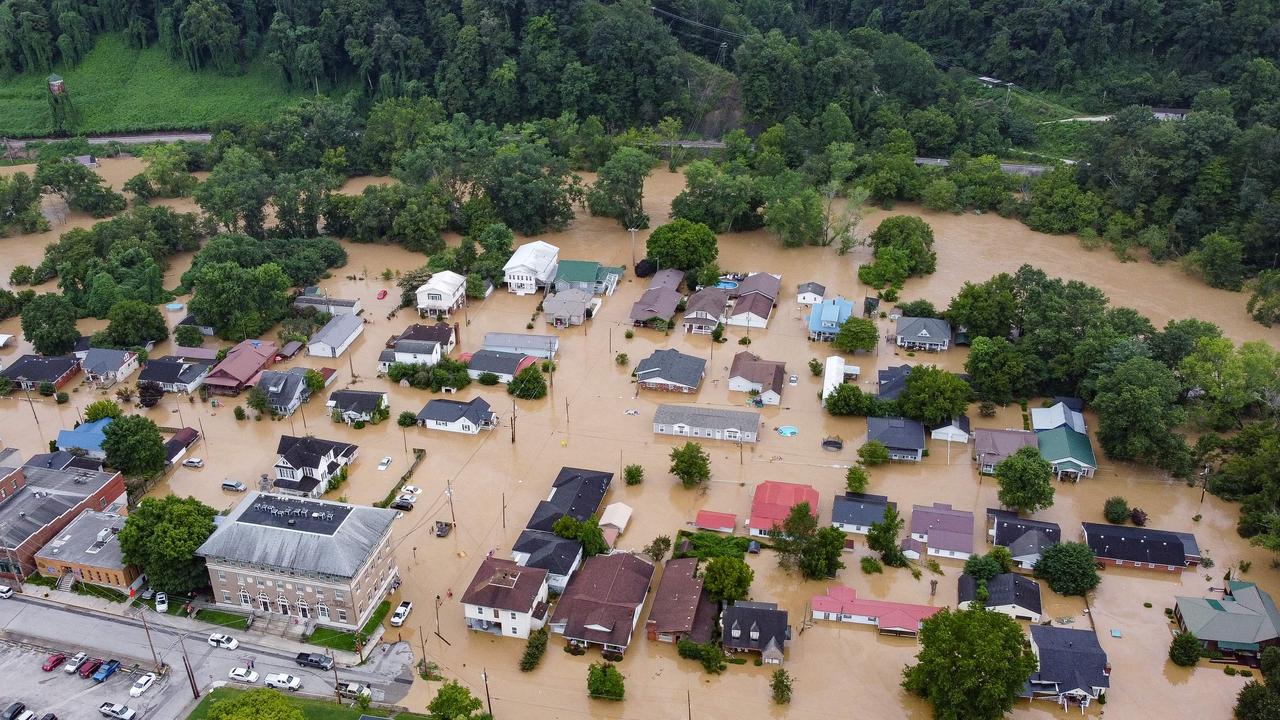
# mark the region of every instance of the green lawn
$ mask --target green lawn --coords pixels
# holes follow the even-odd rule
[[[388,713],[384,710],[373,708],[363,711],[358,708],[347,707],[328,701],[302,698],[286,693],[281,693],[290,703],[298,707],[306,720],[358,720],[360,714],[386,717]],[[207,717],[212,704],[222,699],[231,697],[246,691],[224,687],[215,689],[206,694],[199,704],[188,717],[188,720],[203,720]],[[405,714],[401,718],[411,718],[412,716]]]
[[[242,630],[246,628],[248,619],[247,616],[234,613],[220,611],[206,608],[203,608],[196,611],[196,619],[202,621],[221,626],[225,628]]]
[[[215,121],[259,119],[306,94],[287,90],[274,72],[257,62],[244,75],[224,76],[212,71],[191,72],[184,64],[169,57],[159,46],[137,51],[129,47],[121,34],[100,35],[91,53],[76,67],[55,69],[63,76],[81,120],[76,132],[90,134],[172,129],[204,129]],[[53,132],[45,78],[48,73],[27,73],[0,82],[0,135],[15,137],[43,136]]]
[[[356,650],[356,633],[342,631],[319,627],[307,638],[305,642],[337,650],[353,652]],[[390,601],[384,600],[375,610],[361,630],[360,635],[366,638],[371,636],[390,610]]]

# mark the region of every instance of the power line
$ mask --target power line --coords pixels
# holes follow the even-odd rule
[[[747,39],[747,35],[731,31],[721,28],[713,26],[663,10],[655,6],[651,6],[651,10],[672,19],[681,21],[700,28],[732,37],[743,40]]]

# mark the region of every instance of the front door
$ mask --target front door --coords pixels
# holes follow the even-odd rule
[[[265,594],[260,594],[258,598],[261,611],[267,613],[271,612],[271,606],[270,602],[268,598]]]

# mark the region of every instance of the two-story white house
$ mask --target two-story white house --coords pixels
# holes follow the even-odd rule
[[[461,599],[468,629],[511,638],[527,638],[531,632],[542,628],[546,622],[549,589],[546,570],[521,566],[510,560],[488,557],[481,564]]]
[[[330,441],[312,437],[296,437],[282,434],[278,443],[277,452],[278,457],[274,467],[276,476],[273,486],[275,491],[280,494],[317,498],[327,491],[330,480],[356,459],[358,447],[353,444]]]
[[[442,356],[442,347],[439,342],[428,340],[397,340],[391,348],[381,351],[378,362],[378,370],[383,373],[388,372],[392,364],[434,365],[438,363]]]
[[[518,295],[532,294],[554,282],[558,268],[558,247],[542,241],[532,241],[517,248],[504,266],[504,280],[509,291]]]
[[[466,276],[450,271],[441,271],[432,275],[428,281],[416,290],[416,304],[420,314],[425,317],[447,317],[465,302]]]

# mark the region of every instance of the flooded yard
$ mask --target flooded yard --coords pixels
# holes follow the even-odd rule
[[[379,275],[421,266],[425,258],[397,247],[344,243],[351,259],[320,284],[328,295],[361,299],[366,322],[362,336],[338,360],[301,356],[282,365],[335,368],[335,388],[387,390],[392,421],[358,430],[331,421],[319,397],[288,420],[235,421],[231,407],[170,396],[148,413],[160,426],[201,428],[204,438],[189,453],[206,459],[204,469],[177,468],[151,492],[193,495],[221,510],[242,497],[219,489],[224,478],[251,485],[272,467],[281,434],[309,434],[360,445],[348,484],[330,495],[365,504],[382,499],[408,465],[413,448],[426,453],[411,482],[424,489],[416,510],[399,519],[395,534],[403,584],[398,593],[418,606],[408,623],[387,636],[412,640],[456,679],[483,695],[482,671],[487,669],[495,713],[504,718],[533,709],[546,718],[846,718],[929,718],[929,708],[898,689],[901,671],[917,651],[915,640],[880,637],[871,628],[807,622],[808,601],[826,585],[783,574],[770,553],[749,557],[756,574],[751,596],[787,608],[794,633],[786,666],[795,679],[795,698],[785,709],[771,705],[767,668],[732,665],[720,676],[706,676],[695,662],[678,659],[674,646],[647,641],[641,629],[620,667],[628,681],[625,703],[590,701],[585,692],[586,667],[599,653],[570,657],[555,636],[539,669],[526,675],[516,668],[524,643],[466,631],[458,599],[486,552],[504,556],[562,465],[620,472],[624,464],[639,463],[647,470],[644,484],[627,488],[618,476],[605,502],[625,501],[636,511],[618,547],[637,551],[659,534],[674,536],[703,508],[737,514],[741,533],[755,486],[768,479],[812,484],[820,493],[819,517],[825,522],[867,428],[864,419],[829,417],[818,402],[821,379],[810,374],[806,363],[832,354],[828,345],[809,342],[795,285],[813,280],[858,304],[871,292],[857,281],[857,265],[870,256],[864,247],[842,258],[831,248],[786,249],[765,231],[721,236],[719,264],[725,271],[781,273],[783,294],[765,330],[731,329],[720,346],[705,337],[640,329],[626,340],[629,308],[647,283],[628,274],[586,325],[560,331],[560,352],[550,394],[540,401],[512,401],[502,387],[468,386],[457,398],[485,397],[500,416],[500,427],[473,437],[396,426],[400,411],[417,412],[434,395],[377,378],[376,359],[387,338],[418,319],[412,308],[386,319],[398,302],[398,289]],[[1045,593],[1046,615],[1096,629],[1113,666],[1108,704],[1090,708],[1090,716],[1227,718],[1242,680],[1207,665],[1189,672],[1166,661],[1170,625],[1162,612],[1178,594],[1201,595],[1240,559],[1254,565],[1246,578],[1280,594],[1270,555],[1247,545],[1234,531],[1238,508],[1148,469],[1101,460],[1098,475],[1077,485],[1059,484],[1054,506],[1036,516],[1061,523],[1065,537],[1078,538],[1080,521],[1102,521],[1103,500],[1118,494],[1149,513],[1152,528],[1192,531],[1218,567],[1177,576],[1108,568],[1087,614],[1083,600]],[[902,205],[895,213],[920,213],[936,231],[939,272],[907,283],[903,299],[923,297],[943,307],[965,280],[979,281],[1029,262],[1051,274],[1095,283],[1118,304],[1137,308],[1157,324],[1191,315],[1216,322],[1235,340],[1280,340],[1280,330],[1255,325],[1244,312],[1245,295],[1210,289],[1171,266],[1119,262],[1103,251],[1087,252],[1073,238],[1042,235],[998,216],[938,215]],[[675,438],[653,436],[650,419],[657,404],[689,402],[745,410],[746,396],[726,388],[731,357],[743,349],[785,364],[800,382],[784,389],[781,406],[761,409],[763,428],[755,447],[709,442],[713,479],[704,490],[686,491],[666,472]],[[931,441],[925,462],[873,468],[870,491],[890,496],[908,518],[910,505],[943,502],[974,511],[978,551],[985,551],[984,509],[997,506],[995,481],[977,475],[967,446]],[[877,598],[954,607],[961,562],[941,561],[943,573],[862,575],[856,560],[868,551],[859,539],[837,581]],[[34,454],[99,394],[82,386],[65,406],[21,396],[0,400],[4,443]],[[457,314],[460,352],[477,350],[488,331],[554,333],[539,315],[526,331],[539,300],[498,291]],[[568,230],[539,237],[560,247],[560,257],[631,266],[630,236],[615,222],[582,214]],[[709,359],[701,392],[689,397],[638,389],[629,376],[637,361],[666,346]],[[964,350],[910,357],[883,340],[876,351],[848,358],[861,367],[861,387],[874,388],[877,368],[904,363],[963,368]],[[17,263],[38,264],[44,244],[89,218],[74,217],[44,235],[0,239],[0,279]],[[658,168],[647,184],[646,207],[655,225],[661,224],[683,179]],[[989,419],[970,413],[976,427],[1021,427],[1020,411],[1013,405]],[[139,170],[135,160],[103,160],[102,173],[117,185]],[[1012,714],[1019,719],[1063,716],[1052,703],[1023,703]],[[418,680],[406,702],[420,711],[437,685]],[[457,518],[457,531],[440,540],[429,532],[432,520]],[[19,337],[0,353],[5,364],[30,349]],[[171,286],[191,261],[189,256],[174,258],[165,281]],[[843,452],[825,452],[820,441],[834,434],[846,440]],[[383,179],[357,178],[346,187],[350,192]],[[0,324],[0,332],[20,334],[16,317]],[[773,428],[794,425],[799,434],[783,438]],[[888,214],[873,211],[862,233]],[[890,320],[877,320],[882,336],[893,330]],[[393,458],[389,470],[376,470],[383,456]],[[626,368],[614,362],[617,352],[629,355]],[[642,257],[645,232],[638,233],[636,253]],[[433,600],[442,598],[437,629]],[[85,320],[85,333],[102,324]]]

